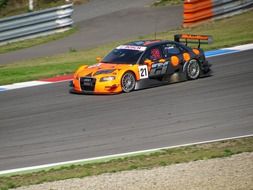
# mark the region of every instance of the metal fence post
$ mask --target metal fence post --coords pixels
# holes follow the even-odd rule
[[[34,0],[29,0],[29,11],[33,11],[34,10],[33,1]]]

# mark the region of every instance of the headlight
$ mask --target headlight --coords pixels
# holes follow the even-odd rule
[[[100,80],[100,82],[103,82],[115,80],[115,76],[109,76],[107,77],[102,77]]]

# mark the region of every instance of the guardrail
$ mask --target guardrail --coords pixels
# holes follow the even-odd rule
[[[0,20],[0,44],[4,44],[9,43],[14,41],[18,41],[26,39],[31,38],[47,35],[58,32],[66,31],[66,30],[70,29],[73,24],[73,21],[71,17],[73,12],[73,7],[72,3],[67,5],[59,6],[60,7],[50,8],[45,10],[28,13],[16,16],[8,17]]]
[[[185,0],[184,3],[184,13],[183,18],[184,16],[183,26],[186,27],[190,27],[209,20],[217,19],[232,16],[249,10],[253,8],[253,0]]]

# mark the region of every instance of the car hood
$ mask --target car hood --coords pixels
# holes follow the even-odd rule
[[[129,67],[133,65],[127,64],[113,64],[103,63],[99,63],[94,65],[83,67],[82,67],[78,70],[76,74],[80,77],[99,77],[103,75],[117,75],[118,72],[123,69],[127,69]]]

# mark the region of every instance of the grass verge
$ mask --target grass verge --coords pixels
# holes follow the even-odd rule
[[[165,6],[176,5],[183,4],[184,0],[158,0],[154,2],[153,5],[154,6],[158,7]]]
[[[3,17],[5,17],[12,16],[29,12],[28,7],[28,5],[29,1],[25,0],[18,0],[20,1],[14,0],[8,0],[6,4],[2,7],[0,9],[0,18]],[[56,0],[51,2],[43,0],[35,0],[34,3],[34,9],[35,11],[38,10],[49,8],[66,4],[65,0]]]
[[[28,13],[29,12],[28,7],[29,0],[9,0],[1,6],[0,7],[0,18],[5,17],[13,16],[21,14]],[[66,0],[34,0],[33,3],[34,7],[34,11],[36,11],[59,6],[66,4]],[[86,3],[90,0],[71,0],[75,5],[79,5],[85,3]],[[0,1],[1,3],[1,0]]]
[[[72,49],[67,53],[50,57],[46,57],[37,59],[22,61],[11,64],[0,64],[0,85],[8,84],[16,82],[20,82],[32,80],[73,73],[81,64],[94,64],[97,56],[103,56],[116,46],[122,43],[129,41],[129,39],[100,46],[96,48],[80,51],[76,51]],[[201,46],[206,50],[232,46],[235,45],[253,42],[253,25],[248,23],[253,23],[253,11],[226,19],[210,22],[194,28],[179,29],[171,31],[159,33],[157,34],[157,38],[162,39],[173,39],[173,35],[177,33],[207,34],[214,36],[214,44]],[[154,35],[148,35],[146,36],[140,36],[137,38],[132,40],[150,39],[154,38]]]
[[[229,140],[206,144],[183,147],[164,150],[149,154],[122,158],[118,159],[114,159],[106,162],[86,164],[84,165],[74,165],[60,168],[56,169],[51,169],[47,171],[42,171],[38,172],[12,176],[6,177],[0,177],[0,189],[5,190],[9,188],[13,188],[17,187],[43,183],[72,178],[81,178],[89,176],[98,175],[104,173],[111,173],[128,170],[139,169],[148,169],[161,166],[165,166],[173,164],[189,162],[191,161],[204,160],[215,158],[227,157],[244,152],[253,152],[253,137],[248,137],[239,139]]]
[[[0,54],[6,53],[8,52],[17,50],[27,48],[38,45],[43,44],[48,42],[57,40],[68,36],[76,32],[77,30],[77,28],[73,28],[64,32],[53,34],[48,36],[40,37],[32,39],[21,41],[17,42],[9,43],[5,45],[0,46]]]

